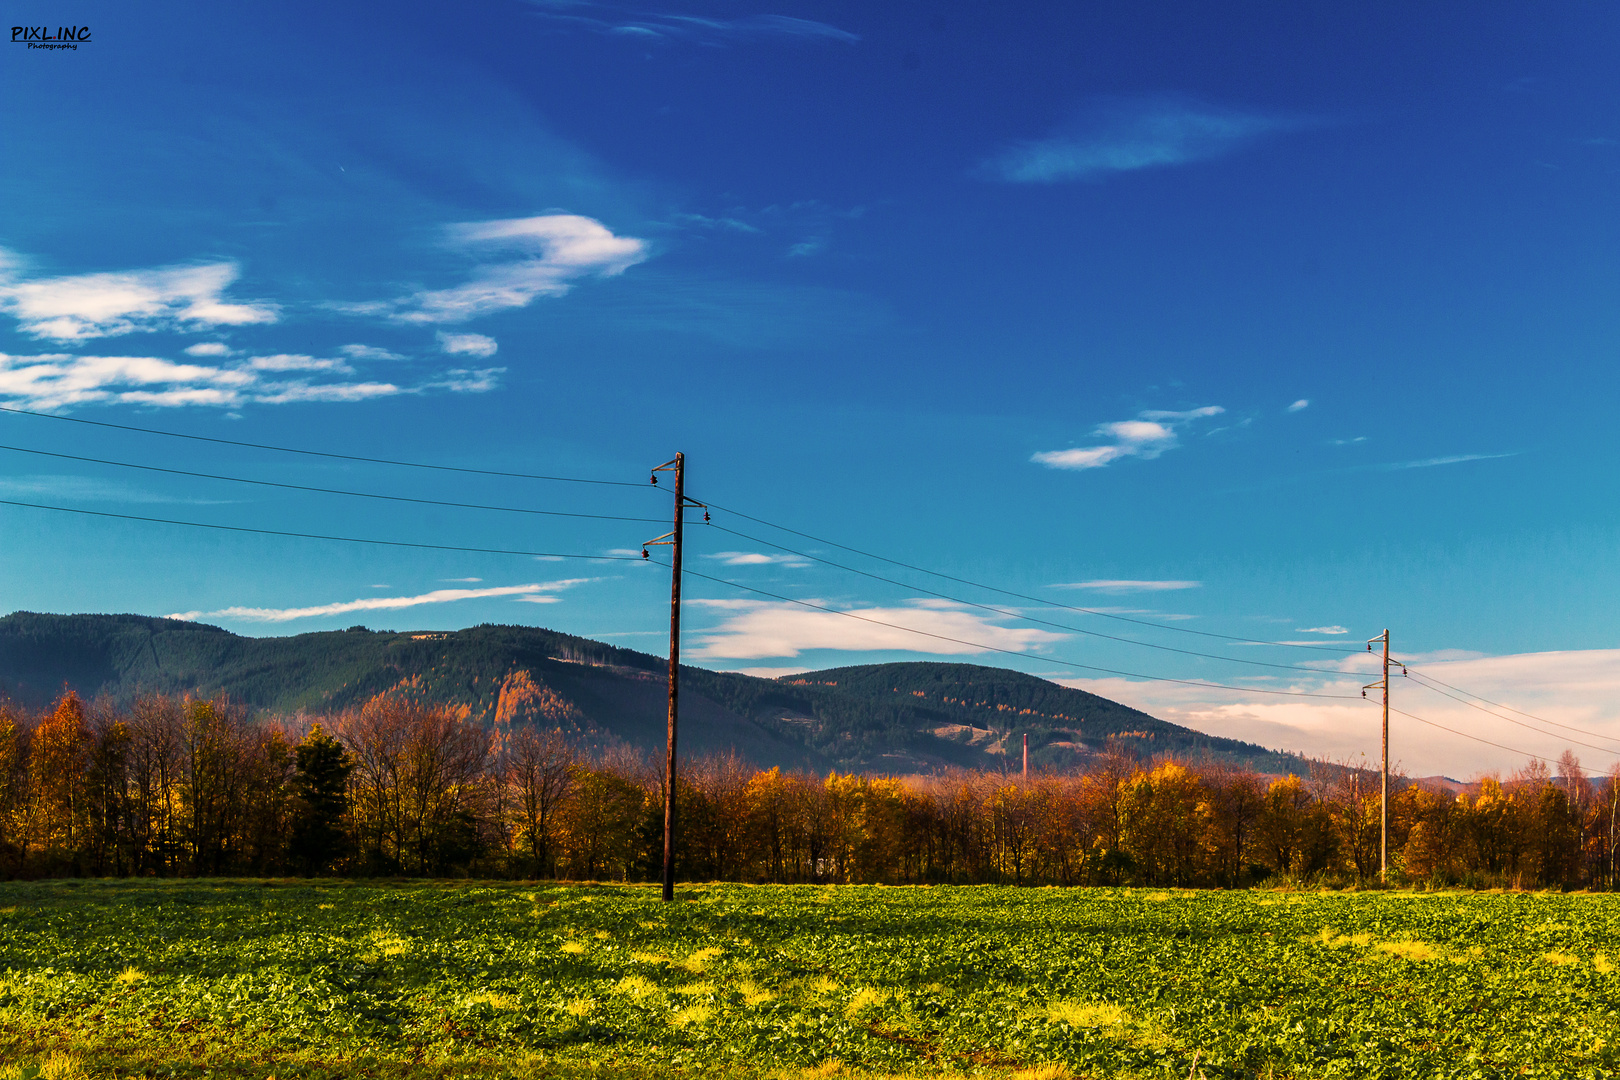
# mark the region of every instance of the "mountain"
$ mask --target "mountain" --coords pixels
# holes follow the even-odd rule
[[[222,694],[266,716],[332,712],[390,690],[464,707],[477,722],[534,723],[564,728],[586,745],[626,744],[657,753],[663,748],[667,705],[666,660],[538,627],[485,625],[454,632],[373,632],[363,627],[274,638],[249,638],[206,624],[132,615],[51,615],[19,612],[0,618],[0,696],[25,707],[40,708],[70,686],[83,696],[128,701],[141,692]],[[1206,736],[1098,696],[1011,670],[956,663],[896,663],[835,668],[772,680],[682,666],[681,747],[684,753],[733,750],[755,765],[907,773],[953,766],[981,768],[1016,765],[1023,734],[1029,734],[1032,766],[1065,768],[1112,744],[1143,754],[1207,755],[1267,772],[1301,771],[1302,759],[1239,741]]]

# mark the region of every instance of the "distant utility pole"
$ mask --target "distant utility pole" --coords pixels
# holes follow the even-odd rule
[[[674,894],[674,849],[680,617],[684,509],[688,506],[705,508],[705,521],[709,517],[706,507],[684,496],[684,453],[677,453],[673,460],[652,469],[651,483],[657,485],[657,472],[672,471],[675,477],[673,530],[643,544],[643,559],[650,558],[650,546],[671,546],[672,562],[668,701],[667,751],[664,793],[664,841],[662,887],[662,900],[672,902]]]
[[[1389,808],[1389,722],[1390,700],[1389,678],[1390,658],[1390,631],[1386,628],[1380,636],[1367,641],[1367,650],[1371,652],[1375,643],[1382,643],[1382,676],[1380,680],[1366,685],[1361,692],[1364,698],[1368,689],[1381,689],[1383,693],[1382,704],[1381,825],[1380,860],[1380,881],[1387,884],[1387,869]],[[1402,675],[1406,674],[1405,666],[1396,661],[1402,668]]]
[[[1027,782],[1029,767],[1029,757],[1028,736],[1027,732],[1022,735],[1022,773],[1023,777]]]

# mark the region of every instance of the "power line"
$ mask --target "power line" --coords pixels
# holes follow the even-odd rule
[[[1044,620],[1017,612],[971,601],[952,595],[901,581],[796,550],[710,522],[708,526],[750,542],[762,544],[799,557],[879,581],[1007,617],[1104,639],[1184,655],[1211,659],[1224,662],[1314,673],[1320,673],[1319,669],[1212,654],[1152,643]]]
[[[262,480],[164,467],[26,448],[0,444],[2,450],[159,473],[299,491],[454,508],[484,510],[559,517],[652,523],[663,520],[654,518],[568,512],[410,497]]]
[[[1605,753],[1620,756],[1620,751],[1610,748],[1599,746],[1544,730],[1484,708],[1464,698],[1427,684],[1420,676],[1417,684],[1442,696],[1466,705],[1486,714],[1516,725],[1541,735],[1561,740]],[[1620,741],[1596,732],[1582,732],[1596,737]]]
[[[1355,653],[1361,650],[1342,647],[1255,639],[1157,623],[1104,611],[1059,603],[1051,600],[990,585],[894,559],[810,534],[707,501],[709,507],[772,528],[872,559],[939,578],[1052,607],[1154,628],[1243,643],[1338,653]]]
[[[1391,707],[1391,712],[1434,728],[1500,749],[1519,754],[1531,759],[1538,759],[1537,755],[1435,723],[1410,713]]]
[[[1596,731],[1558,722],[1519,710],[1501,703],[1495,702],[1473,693],[1443,682],[1422,672],[1417,672],[1417,676],[1423,681],[1434,684],[1489,704],[1546,724],[1612,741],[1620,741],[1620,739]],[[1471,702],[1463,701],[1475,708],[1481,708]],[[1488,710],[1480,709],[1492,715],[1499,715]],[[1511,719],[1506,717],[1500,717],[1504,719]]]
[[[1030,654],[923,630],[812,603],[692,570],[686,568],[685,573],[702,579],[821,612],[842,616],[984,651],[1024,657]],[[1169,678],[1072,662],[1059,658],[1054,661],[1069,667],[1149,681],[1271,695],[1339,700],[1361,700],[1355,696],[1325,694],[1302,691],[1287,691],[1237,686],[1204,681]]]
[[[592,555],[432,544],[274,530],[188,521],[47,505],[11,500],[0,500],[0,505],[23,507],[105,518],[163,524],[231,532],[427,550],[603,561],[621,561],[642,562],[637,556]]]
[[[320,451],[204,436],[33,411],[0,405],[0,412],[181,439],[324,458],[465,474],[636,488],[643,489],[647,486],[636,482],[595,479],[449,466]]]

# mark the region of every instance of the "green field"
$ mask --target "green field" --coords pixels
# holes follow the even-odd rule
[[[87,881],[0,885],[0,1077],[151,1076],[821,1076],[870,1074],[1185,1077],[1195,1068],[1210,1077],[1613,1077],[1620,1069],[1620,898],[1593,894],[1214,892],[929,887],[690,887],[670,906],[650,887],[503,884]]]

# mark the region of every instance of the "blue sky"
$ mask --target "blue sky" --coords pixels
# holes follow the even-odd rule
[[[1004,649],[985,653],[692,580],[686,651],[696,663],[768,671],[943,654],[1066,678],[1205,729],[1343,755],[1367,749],[1367,712],[1341,704],[1105,678],[1078,665],[1264,688],[1359,689],[1360,674],[1269,670],[1169,653],[953,604],[923,589],[1069,625],[1224,655],[1309,665],[1313,654],[1194,638],[1185,628],[1263,639],[1357,643],[1390,625],[1400,653],[1474,677],[1470,690],[1615,736],[1620,446],[1614,434],[1620,87],[1610,48],[1620,14],[1605,6],[1474,5],[1466,14],[1404,6],[1078,5],[631,4],[516,0],[464,5],[39,5],[12,21],[93,26],[76,52],[7,47],[0,82],[12,119],[0,131],[0,405],[191,434],[476,468],[633,481],[683,449],[694,496],[823,538],[1025,594],[1144,620],[1126,624],[931,579],[718,513],[715,523],[899,579],[889,586],[714,530],[691,532],[689,566],[769,592]],[[652,566],[370,548],[1,507],[0,609],[188,613],[248,634],[528,622],[661,652],[667,576]],[[637,550],[661,525],[404,505],[138,471],[0,450],[0,498],[113,513],[439,544],[587,554]],[[432,473],[292,456],[0,413],[0,445],[318,487],[649,519],[668,516],[667,492]],[[1412,711],[1537,754],[1557,754],[1559,740],[1414,690]],[[1512,765],[1522,758],[1426,728],[1406,759],[1418,770]]]

